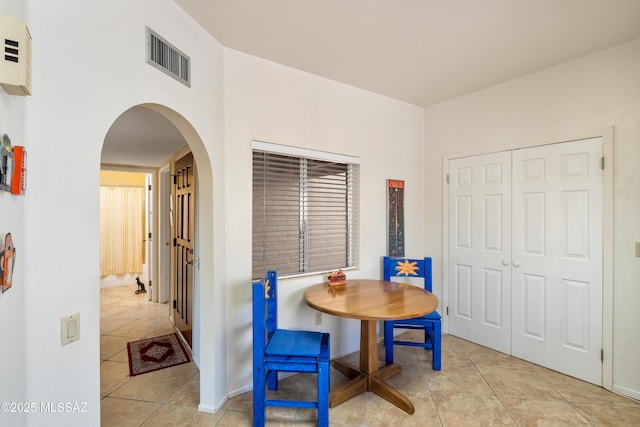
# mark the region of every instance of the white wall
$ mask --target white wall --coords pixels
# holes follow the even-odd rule
[[[523,143],[541,138],[563,137],[580,131],[610,126],[614,127],[614,315],[613,382],[615,391],[640,398],[640,366],[637,361],[640,350],[640,312],[637,308],[640,295],[640,258],[634,258],[634,242],[640,240],[640,193],[637,188],[640,183],[640,74],[640,39],[481,91],[428,108],[425,113],[425,129],[426,151],[425,155],[426,185],[425,252],[438,255],[434,267],[435,282],[440,283],[442,254],[442,155]]]
[[[405,179],[405,222],[407,255],[421,256],[423,247],[424,210],[423,199],[425,185],[423,167],[423,109],[231,50],[225,50],[225,94],[227,173],[225,178],[228,184],[225,206],[227,213],[227,300],[229,308],[228,329],[229,391],[234,394],[250,388],[252,375],[251,356],[251,208],[252,180],[250,143],[252,139],[361,157],[360,268],[356,271],[347,271],[348,277],[381,277],[381,256],[386,255],[386,179]],[[323,315],[323,325],[315,326],[314,311],[303,302],[302,296],[305,286],[322,281],[325,277],[317,275],[305,278],[281,280],[279,284],[280,326],[323,330],[331,333],[331,352],[333,356],[358,350],[360,322]]]
[[[214,312],[224,312],[223,296],[216,295],[216,283],[222,283],[224,270],[224,232],[220,230],[221,241],[212,242],[214,231],[223,227],[224,211],[213,211],[213,196],[223,198],[224,149],[223,144],[222,47],[170,0],[104,0],[91,2],[30,0],[28,6],[29,27],[33,38],[33,92],[27,111],[27,136],[29,151],[29,187],[25,207],[26,251],[22,252],[30,265],[25,287],[26,329],[26,384],[26,400],[37,402],[88,402],[87,413],[33,414],[27,418],[30,425],[90,426],[100,424],[99,405],[99,176],[101,151],[105,134],[118,116],[133,105],[152,103],[167,106],[157,108],[170,117],[193,145],[199,174],[199,215],[206,220],[199,229],[204,234],[198,249],[202,259],[196,292],[209,310],[200,317],[199,329],[214,330]],[[188,88],[145,63],[145,24],[150,27],[192,58],[192,87]],[[226,376],[217,374],[225,360],[213,352],[214,337],[212,332],[196,343],[203,384],[201,396],[204,408],[212,408],[225,397]],[[62,347],[60,343],[60,317],[80,312],[80,340]]]
[[[25,307],[25,283],[27,275],[24,252],[26,248],[24,220],[24,204],[25,196],[14,196],[7,192],[0,190],[0,233],[2,246],[7,232],[11,232],[16,248],[16,261],[13,279],[13,286],[0,296],[0,340],[2,347],[2,355],[0,365],[0,403],[5,402],[24,403],[26,396],[26,370],[24,357],[26,332],[24,311]],[[9,135],[13,145],[21,145],[29,148],[25,140],[25,108],[26,98],[9,95],[0,87],[0,136],[5,133]],[[0,15],[5,15],[25,21],[25,8],[24,1],[10,0],[0,0]],[[17,426],[24,425],[24,417],[18,414],[8,414],[3,411],[0,415],[0,424]]]

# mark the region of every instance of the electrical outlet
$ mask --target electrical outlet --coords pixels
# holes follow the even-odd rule
[[[320,325],[322,322],[322,313],[320,312],[316,312],[315,319],[315,323],[316,325]]]

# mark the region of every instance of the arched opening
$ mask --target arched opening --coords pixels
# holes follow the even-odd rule
[[[170,196],[174,172],[171,168],[176,159],[189,152],[193,153],[195,188],[194,236],[193,293],[190,298],[193,319],[192,339],[189,343],[193,359],[201,374],[206,373],[207,382],[201,381],[197,404],[206,411],[212,408],[214,399],[215,370],[213,366],[213,332],[201,333],[212,323],[206,319],[208,311],[200,309],[202,301],[213,301],[213,267],[211,262],[205,262],[213,259],[213,178],[209,156],[202,140],[188,120],[174,110],[160,104],[139,104],[125,111],[114,121],[105,138],[101,158],[101,170],[134,172],[148,174],[155,188],[149,210],[153,212],[149,237],[154,243],[147,248],[150,265],[144,277],[153,282],[147,289],[148,304],[165,305],[167,316],[172,311],[175,289],[170,286],[172,278],[167,263],[172,262],[169,253],[172,238],[169,232],[172,221],[170,211],[175,207]],[[114,363],[127,363],[127,352],[110,355],[102,351],[103,338],[112,332],[117,337],[119,322],[111,322],[103,327],[101,322],[101,384],[106,371],[109,376],[109,369],[102,369],[104,362],[109,361],[112,369]],[[126,385],[136,377],[129,377],[127,372],[126,378],[115,379],[111,384],[101,387],[103,402],[118,388],[120,395],[126,396]],[[127,336],[122,339],[107,339],[118,344],[126,344]],[[139,326],[135,333],[147,335],[150,331]],[[118,365],[116,370],[122,375],[123,367]],[[112,398],[117,399],[118,392]]]

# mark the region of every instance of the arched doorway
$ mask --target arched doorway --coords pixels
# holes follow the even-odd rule
[[[157,200],[154,204],[155,212],[165,211],[170,205],[167,188],[171,183],[172,172],[168,167],[173,159],[188,151],[192,151],[195,164],[197,187],[197,202],[195,216],[195,234],[194,253],[198,260],[203,259],[208,260],[213,259],[213,228],[211,218],[213,217],[212,174],[211,163],[204,143],[190,122],[174,110],[165,106],[156,104],[139,104],[125,111],[116,119],[107,133],[103,146],[101,161],[102,167],[113,169],[153,170],[154,180],[158,187]],[[193,358],[201,373],[207,373],[208,381],[201,381],[200,406],[206,410],[213,407],[215,370],[210,355],[213,350],[211,334],[202,334],[202,312],[200,305],[203,299],[210,301],[213,297],[213,266],[208,262],[198,262],[194,272],[193,317],[193,333],[192,348]],[[162,270],[167,261],[166,247],[169,216],[164,219],[156,215],[157,223],[154,236],[158,236],[154,249],[158,254],[158,261],[153,273],[155,277],[162,277]],[[158,284],[158,290],[162,285],[162,278]],[[212,323],[204,321],[208,326]]]

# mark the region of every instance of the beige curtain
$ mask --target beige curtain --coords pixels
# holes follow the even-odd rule
[[[144,244],[145,197],[144,188],[138,187],[100,186],[100,193],[101,257],[100,261],[101,275],[105,275],[129,273],[141,273],[144,260]]]

